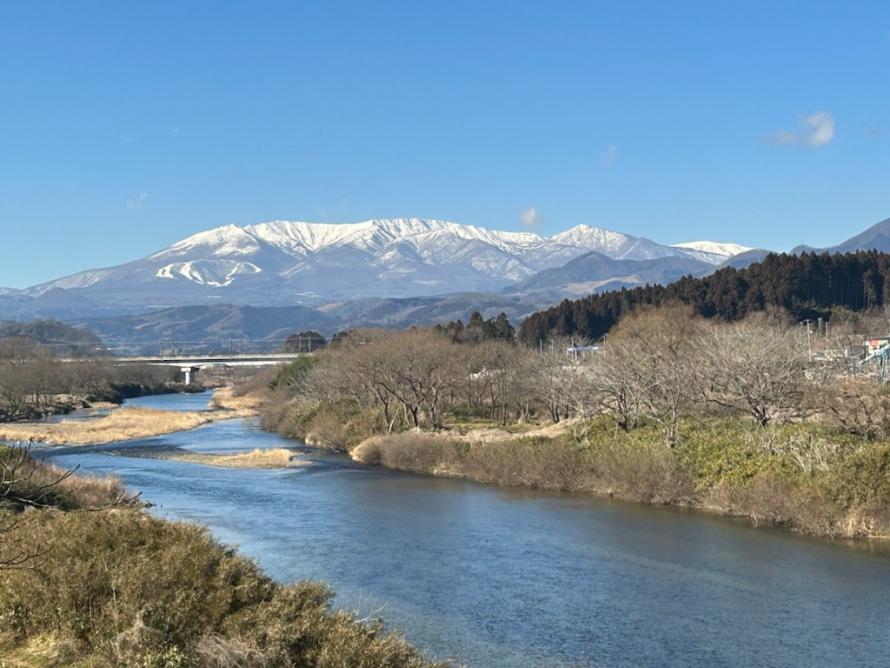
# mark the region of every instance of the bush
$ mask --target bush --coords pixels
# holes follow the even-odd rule
[[[0,453],[0,643],[0,663],[33,654],[35,644],[53,665],[187,666],[326,666],[361,665],[370,667],[430,665],[419,652],[398,636],[384,633],[380,623],[367,623],[331,608],[332,592],[320,583],[302,582],[285,588],[269,578],[253,562],[216,543],[204,528],[152,518],[127,498],[117,480],[75,476],[35,460],[23,449],[1,448]]]
[[[107,476],[72,475],[63,469],[32,459],[26,449],[0,445],[0,511],[20,511],[29,506],[46,506],[66,510],[103,508],[123,501],[129,506],[135,502],[134,498],[127,498],[123,486],[117,477]]]
[[[352,399],[342,398],[333,401],[311,402],[294,399],[289,402],[282,401],[280,396],[275,400],[266,402],[261,409],[261,420],[263,427],[287,437],[301,439],[314,446],[346,451],[350,450],[371,436],[386,431],[381,415],[376,410],[362,407]]]
[[[604,440],[595,447],[581,445],[565,435],[557,438],[531,437],[502,440],[470,442],[445,435],[406,432],[399,434],[371,439],[352,452],[355,457],[366,463],[383,465],[394,469],[466,478],[479,482],[562,491],[602,492],[651,503],[668,503],[687,498],[691,492],[691,481],[671,452],[659,443],[653,447],[630,441],[626,436],[620,440]]]
[[[303,582],[285,588],[264,575],[254,563],[215,543],[206,530],[191,525],[162,521],[135,509],[90,513],[43,512],[19,538],[24,548],[40,552],[27,569],[3,572],[0,581],[0,626],[15,642],[24,643],[30,638],[50,636],[69,643],[79,657],[120,665],[239,665],[230,661],[239,656],[250,660],[247,665],[286,666],[428,666],[423,657],[400,637],[384,634],[379,624],[361,624],[350,614],[331,610],[332,591],[317,583]]]

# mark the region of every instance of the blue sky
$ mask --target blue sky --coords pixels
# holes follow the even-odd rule
[[[20,287],[73,272],[139,258],[193,232],[227,223],[248,224],[276,218],[339,222],[394,216],[436,217],[501,229],[534,228],[546,235],[584,222],[668,242],[707,238],[778,249],[835,243],[890,215],[890,2],[824,3],[712,2],[206,2],[98,3],[82,2],[5,2],[0,9],[0,285]]]

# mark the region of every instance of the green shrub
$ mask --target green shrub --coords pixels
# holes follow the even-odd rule
[[[278,390],[288,389],[293,390],[299,387],[306,378],[309,372],[316,363],[316,359],[309,356],[298,358],[280,368],[271,383],[271,389]]]
[[[704,490],[723,485],[741,485],[776,463],[767,448],[757,443],[756,426],[739,420],[720,419],[705,422],[691,423],[684,422],[680,428],[681,437],[677,452],[678,460],[691,471],[697,489]]]
[[[341,398],[335,401],[313,402],[293,400],[288,403],[277,401],[270,402],[263,407],[261,418],[264,428],[277,432],[287,437],[310,441],[314,446],[345,450],[349,450],[374,434],[385,433],[386,425],[380,412],[375,409],[364,408],[354,400],[347,398]]]
[[[848,509],[871,506],[885,508],[890,508],[890,442],[880,441],[865,444],[841,458],[830,470],[819,475],[816,480],[816,484],[825,489],[829,496],[842,507]]]

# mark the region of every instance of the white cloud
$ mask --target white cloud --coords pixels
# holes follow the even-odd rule
[[[135,197],[127,200],[126,205],[127,209],[132,212],[138,211],[142,209],[144,203],[148,197],[148,193],[143,192]]]
[[[520,216],[523,227],[529,231],[535,232],[538,228],[542,219],[542,216],[534,206],[530,206],[523,211]]]
[[[779,130],[770,135],[769,140],[773,143],[788,145],[806,146],[816,148],[826,145],[834,139],[836,132],[836,124],[830,113],[823,111],[818,111],[800,119],[797,131]]]
[[[605,165],[609,165],[613,163],[617,158],[618,151],[618,147],[614,144],[610,144],[601,152],[600,157],[600,162]]]

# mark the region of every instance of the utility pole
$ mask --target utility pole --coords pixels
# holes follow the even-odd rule
[[[807,341],[808,358],[811,359],[812,358],[811,335],[811,327],[812,319],[807,319],[800,322],[799,325],[806,325]]]

